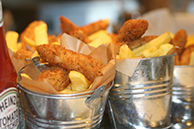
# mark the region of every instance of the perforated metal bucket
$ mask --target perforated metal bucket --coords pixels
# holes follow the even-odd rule
[[[156,129],[162,129],[171,127],[171,119],[170,115],[171,111],[171,103],[173,74],[173,70],[174,64],[173,59],[173,55],[166,56],[153,58],[138,59],[140,60],[132,76],[129,76],[118,71],[116,72],[115,83],[110,93],[110,97],[108,102],[110,109],[110,113],[112,120],[113,125],[115,129],[151,129],[149,128]],[[131,63],[128,63],[133,65],[134,59],[130,59]],[[130,69],[130,65],[127,67]]]
[[[175,66],[174,71],[174,82],[173,86],[172,105],[172,118],[174,125],[175,123],[174,127],[179,128],[181,128],[194,127],[194,66]]]
[[[21,77],[18,82],[19,95],[22,112],[25,120],[26,128],[31,129],[87,129],[100,127],[99,126],[102,119],[103,115],[108,94],[111,87],[108,88],[104,85],[92,91],[87,92],[83,93],[73,94],[55,95],[43,94],[31,91],[23,87],[20,83]],[[25,71],[24,68],[23,71]],[[22,73],[22,71],[19,72]]]

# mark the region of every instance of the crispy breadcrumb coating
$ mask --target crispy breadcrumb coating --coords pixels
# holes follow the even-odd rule
[[[129,42],[139,39],[146,31],[148,27],[148,21],[142,19],[138,19],[136,20],[132,19],[127,21],[126,21],[122,27],[121,28],[118,34],[117,38],[117,42]]]
[[[180,61],[180,65],[189,65],[190,61],[191,53],[194,52],[194,45],[190,45],[189,47],[185,48],[181,56]]]
[[[13,58],[20,59],[26,61],[26,59],[31,59],[31,58],[33,54],[32,52],[22,48],[23,49],[18,49],[20,50],[16,51],[16,54],[15,52],[13,56],[15,57]]]
[[[172,41],[172,44],[175,46],[176,52],[179,56],[182,52],[183,52],[185,44],[186,44],[187,40],[187,35],[186,31],[182,29],[182,30],[177,31]]]
[[[78,28],[74,23],[67,18],[63,16],[60,16],[59,18],[60,22],[60,26],[62,33],[65,33],[70,34],[70,32],[71,32]]]
[[[109,25],[109,21],[107,20],[100,20],[84,26],[78,26],[76,25],[71,21],[67,18],[63,16],[61,16],[59,17],[60,21],[60,26],[62,33],[66,33],[70,35],[79,39],[80,40],[86,42],[84,43],[89,43],[90,41],[88,40],[88,36],[100,30],[106,30]]]
[[[47,45],[40,45],[36,47],[37,50],[41,58],[45,61],[52,65],[56,65],[65,69],[69,71],[74,70],[80,72],[85,75],[88,80],[93,81],[96,77],[101,75],[102,73],[99,71],[105,66],[101,62],[95,59],[90,56],[74,52],[70,50],[68,50],[59,45],[51,44]]]
[[[48,82],[49,83],[58,91],[64,90],[69,84],[70,82],[67,71],[64,70],[64,69],[57,67],[53,67],[49,70],[44,71],[39,75],[38,80],[40,81],[44,81],[46,79]]]

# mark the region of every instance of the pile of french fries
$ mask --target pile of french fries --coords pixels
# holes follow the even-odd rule
[[[125,44],[120,47],[118,55],[116,55],[116,59],[120,60],[120,59],[139,58],[146,58],[163,56],[175,53],[175,65],[194,65],[194,35],[191,35],[187,37],[187,41],[181,53],[176,53],[176,47],[175,45],[171,43],[175,35],[169,32],[167,32],[150,41],[132,50]]]
[[[36,49],[36,46],[47,44],[53,44],[60,45],[60,39],[63,32],[66,33],[85,42],[89,45],[96,48],[103,44],[107,44],[112,43],[119,51],[116,56],[116,60],[121,60],[131,58],[146,58],[164,56],[170,54],[177,53],[175,60],[176,65],[194,65],[194,35],[187,36],[183,47],[181,47],[181,51],[176,48],[176,44],[173,44],[173,39],[175,39],[176,35],[169,32],[164,33],[159,36],[153,36],[148,40],[141,37],[147,29],[148,23],[144,20],[135,20],[127,21],[121,29],[117,35],[108,33],[106,29],[109,24],[107,20],[103,20],[95,22],[91,24],[81,27],[74,25],[71,21],[64,17],[60,17],[62,33],[61,34],[57,35],[49,35],[47,31],[47,24],[43,21],[34,21],[28,25],[28,26],[20,35],[14,31],[8,31],[5,35],[8,47],[14,54],[14,58],[22,60],[27,63],[26,58],[32,58],[39,55]],[[77,71],[70,71],[68,74],[71,83],[64,89],[60,90],[61,93],[70,93],[83,91],[89,88],[92,83],[81,73]],[[138,40],[139,43],[139,40],[145,42],[137,47],[133,47],[131,42]],[[54,76],[50,73],[52,81]],[[180,52],[176,52],[177,49]],[[182,42],[182,40],[179,41]]]
[[[8,31],[5,35],[6,40],[8,48],[14,53],[13,55],[16,59],[24,61],[26,65],[27,64],[30,63],[25,59],[29,58],[30,59],[39,55],[36,49],[37,46],[45,44],[53,44],[60,45],[60,40],[62,33],[58,35],[49,35],[47,31],[47,24],[43,21],[33,21],[33,22],[29,24],[25,30],[20,34],[14,31]],[[92,82],[87,79],[85,75],[84,76],[81,72],[75,71],[69,71],[67,77],[71,83],[68,84],[68,86],[62,86],[60,82],[64,82],[64,75],[61,74],[60,70],[56,70],[52,71],[48,71],[39,76],[43,77],[39,80],[43,81],[46,79],[52,86],[53,84],[55,89],[61,93],[74,93],[83,91],[87,89],[91,86]],[[112,38],[111,38],[106,30],[107,29],[101,29],[99,26],[99,29],[87,36],[87,39],[91,42],[88,42],[88,46],[89,45],[96,48],[102,44],[107,44],[112,42]],[[28,79],[32,79],[27,75],[23,74],[22,76],[24,76],[28,78]],[[96,26],[96,24],[99,24],[98,22],[93,24],[92,25],[92,26]],[[104,22],[107,24],[107,20],[99,23],[101,24]],[[58,76],[57,75],[55,75],[58,73],[62,75]],[[91,28],[89,24],[89,29]],[[88,28],[87,25],[86,28]]]
[[[119,55],[117,55],[117,59],[124,59],[128,58],[143,57],[147,58],[150,57],[154,57],[167,55],[167,54],[173,47],[172,43],[171,45],[170,43],[171,37],[170,33],[167,32],[163,34],[156,38],[141,46],[137,48],[132,51],[127,45],[124,45],[120,47]]]

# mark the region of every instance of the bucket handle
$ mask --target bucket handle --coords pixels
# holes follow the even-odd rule
[[[99,87],[95,90],[94,91],[92,95],[88,97],[87,98],[85,101],[86,105],[90,108],[95,108],[95,104],[96,106],[95,102],[97,101],[94,101],[98,98],[101,98],[104,94],[106,90],[106,86],[104,85],[100,87]]]
[[[22,79],[21,75],[24,71],[26,67],[32,64],[34,64],[36,67],[40,62],[40,57],[36,56],[36,57],[31,58],[33,59],[28,59],[27,57],[26,61],[30,61],[29,60],[33,63],[31,63],[22,67],[18,72],[17,77],[18,75],[17,82],[21,81],[21,77]]]

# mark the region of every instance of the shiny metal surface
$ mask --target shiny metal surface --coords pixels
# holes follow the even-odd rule
[[[172,105],[172,118],[174,125],[175,123],[176,128],[181,127],[181,129],[184,129],[190,127],[194,127],[194,66],[175,66],[174,71],[174,82],[173,86]]]
[[[173,56],[162,56],[164,57],[149,58],[141,59],[136,68],[132,76],[128,76],[118,71],[117,71],[115,79],[115,84],[111,90],[109,99],[108,103],[109,105],[111,118],[115,129],[163,129],[171,127],[171,116],[170,118],[171,109],[172,84],[173,78],[173,66],[174,68]],[[131,64],[133,63],[133,59],[131,59]],[[130,65],[129,68],[130,70]]]
[[[88,92],[76,94],[66,95],[52,95],[37,93],[29,90],[25,88],[19,83],[21,81],[18,81],[18,86],[20,102],[22,110],[23,115],[25,120],[26,128],[31,129],[85,129],[96,128],[99,126],[102,119],[105,108],[105,106],[107,98],[110,88],[106,88],[106,86],[105,85],[100,87],[95,90]],[[43,66],[39,66],[39,67],[44,68],[44,64]]]

